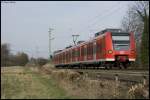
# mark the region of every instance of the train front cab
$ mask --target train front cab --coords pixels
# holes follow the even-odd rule
[[[126,68],[128,65],[135,61],[136,56],[134,55],[136,54],[135,47],[134,34],[132,33],[114,33],[108,32],[107,31],[105,40],[106,42],[106,59],[109,59],[109,64],[110,64],[115,67],[120,67],[122,66]]]

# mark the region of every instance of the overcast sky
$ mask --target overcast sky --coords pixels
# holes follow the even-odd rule
[[[52,51],[59,50],[57,49],[62,49],[71,44],[73,44],[72,38],[72,34],[78,34],[81,36],[77,39],[80,40],[87,40],[91,37],[93,37],[95,33],[106,28],[120,28],[122,18],[125,16],[128,6],[134,2],[128,1],[17,1],[13,2],[2,2],[1,5],[1,42],[4,43],[9,43],[13,53],[15,53],[19,51],[23,51],[30,55],[30,56],[37,57],[43,57],[48,58],[49,54],[48,31],[49,27],[53,28],[52,35],[55,39],[52,42]]]

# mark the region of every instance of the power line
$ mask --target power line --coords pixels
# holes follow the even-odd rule
[[[90,20],[88,20],[88,22],[94,19],[95,20],[97,17],[99,18],[99,17],[102,17],[107,14],[109,12],[113,10],[109,10],[112,9],[113,6],[113,9],[116,7],[115,5],[119,5],[121,1],[114,5],[109,8],[109,9],[104,10],[105,12],[107,12],[107,13],[104,14],[103,13],[100,13]],[[92,25],[89,25],[86,27],[85,28],[86,28]],[[81,30],[83,30],[82,28]],[[102,15],[102,16],[101,16]],[[96,21],[97,22],[97,21]],[[95,24],[95,23],[94,24]],[[93,25],[93,24],[92,24]]]
[[[118,11],[118,9],[114,9],[116,10],[110,13],[109,14],[108,16],[107,14],[108,17],[107,18],[111,17],[109,16],[110,15],[113,13],[116,14],[113,12],[117,11],[117,13],[122,10],[121,7]],[[104,20],[100,21],[103,22],[103,23],[100,24],[102,25],[94,24],[97,26],[102,26],[104,23]],[[105,18],[106,17],[102,18],[105,19]],[[112,16],[113,16],[114,15],[112,15]]]
[[[121,5],[119,5],[119,7],[118,6],[113,8],[113,10],[108,11],[109,13],[102,14],[104,15],[100,18],[102,19],[98,19],[102,21],[97,21],[91,25],[89,25],[83,29],[88,28],[89,30],[89,27],[93,25],[93,26],[97,24],[95,23],[99,23],[105,20],[101,20],[109,17],[111,17],[109,16],[113,14],[112,13],[116,12],[118,9],[121,10],[119,9]],[[85,30],[80,31],[83,32]],[[119,4],[120,4],[120,2],[118,3]],[[111,9],[111,8],[110,7],[110,9]]]
[[[101,19],[98,19],[102,21],[101,22],[105,20],[101,20],[109,17],[111,17],[109,16],[114,14],[119,11],[121,9],[118,9],[122,6],[119,7],[115,9],[113,9],[115,10],[111,12],[106,15]],[[96,24],[98,22],[97,20]],[[96,25],[95,22],[94,25]],[[115,13],[114,13],[114,12],[115,12]]]
[[[98,25],[95,23],[99,23],[98,24],[102,22],[106,20],[103,20],[111,16],[117,12],[119,10],[117,9],[121,10],[119,8],[121,7],[117,7],[117,8],[112,10],[108,13],[103,16],[103,17],[100,18],[102,19],[99,19],[94,23],[90,26],[93,26]],[[100,21],[99,22],[99,20],[100,20]]]
[[[112,10],[109,9],[116,7],[115,6],[120,4],[121,1],[117,2],[119,3],[113,5],[109,8],[103,11],[103,12],[107,12],[107,13]],[[101,16],[106,15],[101,12],[93,18],[95,20],[97,17],[99,19]],[[90,21],[89,19],[88,23]]]

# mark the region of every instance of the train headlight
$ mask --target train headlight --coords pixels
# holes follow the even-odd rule
[[[136,52],[133,50],[131,50],[131,53],[134,54]]]
[[[108,50],[108,53],[111,54],[114,52],[112,50]]]

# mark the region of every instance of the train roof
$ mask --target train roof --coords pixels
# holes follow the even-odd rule
[[[56,50],[55,52],[54,50],[54,54],[61,52],[63,50]]]
[[[72,46],[68,48],[66,48],[58,52],[57,52],[53,54],[57,54],[70,50],[71,49],[75,49],[73,48],[78,47],[88,43],[93,41],[97,38],[99,37],[94,37],[89,40],[85,41],[83,41],[81,42],[76,45]],[[102,36],[104,35],[99,35]]]
[[[119,33],[124,31],[121,29],[117,29],[107,28],[99,32],[95,33],[95,37],[99,36],[100,35],[105,33],[106,32],[115,32]]]
[[[78,45],[70,46],[69,46],[62,50],[58,50],[58,52],[53,53],[55,54],[59,54],[60,52],[64,52],[74,48],[88,43],[92,41],[93,41],[100,36],[103,36],[105,34],[103,33],[109,32],[116,33],[116,34],[124,32],[122,33],[127,33],[129,32],[125,32],[121,29],[117,29],[107,28],[99,32],[95,33],[95,37],[94,37],[87,41],[80,41],[76,44]]]

